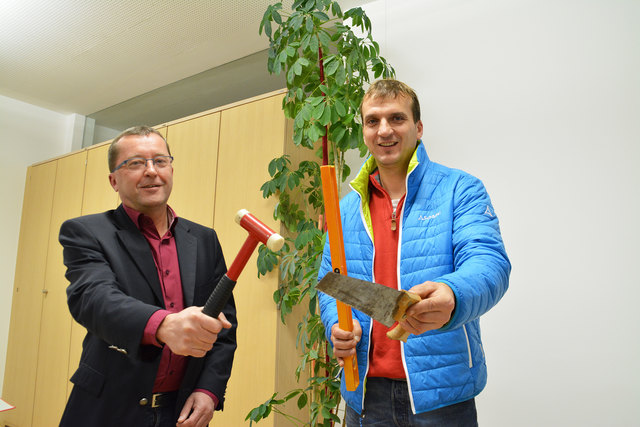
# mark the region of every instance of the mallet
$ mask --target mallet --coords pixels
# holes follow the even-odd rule
[[[277,251],[281,249],[284,243],[284,238],[280,235],[272,230],[245,209],[241,209],[236,214],[235,221],[246,230],[249,234],[235,259],[226,273],[220,280],[208,299],[202,311],[206,314],[212,317],[217,318],[222,309],[226,304],[231,295],[237,280],[256,247],[261,242],[267,246],[271,251]]]

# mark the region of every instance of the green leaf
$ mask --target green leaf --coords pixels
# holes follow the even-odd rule
[[[295,118],[294,123],[294,127],[297,129],[301,128],[304,126],[305,118],[304,120],[303,110],[301,110]]]
[[[339,124],[338,124],[333,127],[333,131],[331,135],[331,140],[335,142],[336,143],[338,143],[343,140],[344,136],[346,133],[347,129],[343,126]]]
[[[313,107],[311,104],[307,103],[303,107],[300,112],[300,114],[303,120],[307,122],[311,120],[312,117]]]
[[[301,66],[306,67],[310,65],[310,61],[307,58],[301,57],[297,60],[299,62]]]
[[[340,62],[339,66],[336,71],[335,76],[336,85],[339,86],[343,86],[346,82],[346,70],[343,64]]]
[[[325,107],[322,115],[319,119],[318,121],[322,126],[326,126],[331,120],[333,110],[330,105],[325,105]]]
[[[309,18],[305,18],[305,27],[308,33],[312,33],[314,28],[314,24],[313,20]]]
[[[334,102],[334,106],[339,116],[341,117],[345,116],[346,112],[346,109],[344,105],[341,100],[337,98]]]
[[[326,13],[320,11],[317,11],[312,13],[312,15],[317,19],[323,22],[325,22],[330,20],[329,16],[325,14]]]
[[[334,74],[340,65],[341,65],[339,61],[334,60],[325,65],[325,75],[329,76]]]
[[[301,75],[302,73],[302,65],[301,65],[299,60],[297,60],[294,64],[292,68],[295,74],[297,75]]]
[[[316,97],[309,97],[307,100],[308,103],[313,106],[317,106],[319,104],[324,101],[324,97],[320,96]]]
[[[245,421],[250,419],[250,420],[254,421],[258,421],[260,418],[259,411],[260,413],[260,407],[256,407],[246,416]]]
[[[259,35],[261,35],[264,27],[265,23],[268,22],[271,12],[272,7],[273,6],[269,5],[263,15],[263,17],[259,26]]]
[[[294,80],[295,75],[295,71],[293,67],[292,67],[288,70],[287,75],[287,82],[288,84],[292,84]]]
[[[272,159],[269,164],[268,167],[269,174],[273,177],[276,173],[277,169],[277,159]]]
[[[352,113],[343,116],[342,121],[343,124],[348,127],[351,126],[352,122],[354,119],[355,115]]]
[[[280,14],[275,10],[273,10],[272,13],[273,20],[278,24],[281,25],[282,23],[282,19]]]
[[[333,15],[337,16],[338,17],[342,17],[342,11],[337,1],[334,1],[331,7]]]
[[[289,22],[291,27],[294,31],[298,31],[301,27],[303,22],[304,16],[299,12],[294,12],[296,13],[292,14],[288,22]]]
[[[312,35],[310,34],[305,34],[302,39],[301,43],[301,47],[303,51],[303,52],[307,50],[308,49],[310,40]]]
[[[322,407],[321,412],[322,415],[325,420],[326,421],[330,419],[331,419],[331,414],[330,410],[326,407]]]
[[[308,397],[306,393],[302,393],[298,399],[297,403],[297,407],[300,409],[304,408],[307,404],[308,401]]]
[[[287,46],[286,46],[284,51],[288,57],[292,57],[295,55],[296,51],[296,49],[290,45],[289,45]]]
[[[324,112],[326,104],[324,103],[320,103],[318,104],[317,104],[313,111],[312,116],[313,119],[320,120]]]
[[[347,165],[346,161],[343,165],[342,182],[345,182],[348,178],[351,172],[351,168]]]
[[[271,38],[272,32],[271,26],[271,22],[270,21],[266,21],[264,24],[264,30],[267,37]]]
[[[294,397],[303,391],[301,389],[297,389],[292,391],[287,394],[284,400],[287,401]]]
[[[316,52],[318,52],[319,44],[318,36],[316,35],[312,35],[309,42],[309,47],[311,51]]]
[[[287,54],[286,50],[282,50],[278,55],[276,59],[277,62],[281,63],[285,63],[287,59]]]
[[[298,146],[300,146],[301,145],[304,133],[304,131],[303,129],[299,129],[294,132],[294,136],[293,140],[295,145]]]
[[[318,30],[318,37],[322,45],[328,48],[330,46],[331,40],[331,39],[328,33],[324,30],[320,30],[319,32]]]

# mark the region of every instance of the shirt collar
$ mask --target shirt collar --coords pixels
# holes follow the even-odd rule
[[[125,211],[136,226],[140,231],[145,232],[155,232],[157,235],[157,231],[153,222],[149,217],[142,213],[128,206],[123,203]],[[168,229],[172,235],[178,220],[178,217],[175,212],[171,207],[167,205],[167,209],[168,221],[169,225]]]

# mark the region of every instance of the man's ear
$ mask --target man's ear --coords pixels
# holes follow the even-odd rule
[[[420,139],[422,138],[423,132],[423,124],[421,120],[419,120],[416,125],[417,127],[417,138]]]
[[[115,192],[118,192],[118,188],[117,181],[114,175],[114,173],[110,173],[108,176],[109,182]]]

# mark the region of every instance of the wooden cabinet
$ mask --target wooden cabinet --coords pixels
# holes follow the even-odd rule
[[[3,392],[3,399],[15,405],[16,409],[0,413],[1,423],[13,426],[31,426],[34,401],[40,325],[44,296],[43,292],[44,288],[46,264],[50,226],[50,214],[54,196],[54,190],[57,162],[53,161],[28,168],[27,173],[15,275],[12,309]]]
[[[247,236],[247,232],[235,224],[234,219],[238,209],[245,208],[272,228],[278,230],[278,226],[273,219],[273,200],[264,200],[259,187],[269,178],[267,165],[270,160],[282,154],[285,129],[285,120],[274,120],[281,112],[281,98],[277,97],[228,109],[222,112],[219,157],[216,188],[216,212],[214,226],[220,237],[228,265],[232,262]],[[238,425],[252,408],[266,401],[274,392],[278,366],[277,342],[279,321],[273,298],[277,285],[277,275],[272,272],[267,278],[257,279],[256,251],[240,276],[234,292],[238,316],[238,342],[233,371],[228,388],[225,412],[213,417],[223,425]],[[267,419],[267,425],[274,420]]]
[[[67,307],[62,249],[57,240],[60,224],[68,218],[112,209],[118,205],[118,197],[108,183],[107,145],[103,144],[29,167],[24,201],[16,271],[3,397],[17,408],[0,414],[0,426],[49,426],[57,424],[71,389],[70,377],[78,366],[84,329],[72,320]],[[281,110],[283,90],[156,127],[166,136],[174,158],[174,188],[169,202],[178,215],[215,228],[219,235],[227,263],[232,262],[246,237],[246,231],[233,222],[238,209],[247,209],[275,230],[280,228],[272,218],[275,200],[263,200],[260,185],[268,179],[267,165],[272,158],[295,152],[291,140],[291,123],[285,119]],[[286,326],[281,324],[272,296],[277,287],[278,275],[274,272],[258,280],[254,254],[240,278],[234,292],[238,311],[238,349],[226,397],[225,412],[215,412],[214,425],[243,425],[245,416],[254,407],[264,402],[276,391],[284,392],[296,386],[294,375],[297,359],[295,321]],[[270,417],[260,423],[266,425],[287,425],[284,419]]]
[[[167,127],[166,139],[174,159],[174,187],[168,202],[178,215],[209,227],[213,227],[214,220],[215,188],[218,164],[220,112],[215,112],[197,118],[176,123]]]
[[[66,289],[65,268],[62,262],[62,249],[58,241],[58,230],[64,220],[80,215],[84,185],[86,152],[80,152],[57,160],[53,202],[51,208],[49,232],[43,237],[47,245],[45,276],[43,291],[44,295],[40,325],[33,417],[33,425],[50,425],[52,419],[59,419],[66,400],[72,318],[66,305]]]

